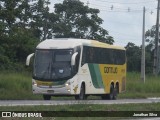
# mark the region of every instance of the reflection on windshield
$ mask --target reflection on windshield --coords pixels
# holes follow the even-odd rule
[[[62,78],[70,77],[71,75],[71,61],[72,51],[70,50],[36,50],[35,58],[34,69],[34,77],[41,79],[45,79],[49,80],[54,79],[54,80]]]

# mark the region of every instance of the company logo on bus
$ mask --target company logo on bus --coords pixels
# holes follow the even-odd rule
[[[104,67],[104,73],[112,73],[117,74],[118,72],[118,68],[116,67]]]

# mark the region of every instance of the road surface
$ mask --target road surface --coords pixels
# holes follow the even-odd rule
[[[127,99],[111,100],[0,100],[0,106],[19,106],[40,105],[63,105],[78,104],[123,104],[138,103],[156,103],[160,102],[160,98],[150,98],[146,99]]]

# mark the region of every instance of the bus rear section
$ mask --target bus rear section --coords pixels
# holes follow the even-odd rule
[[[111,46],[108,47],[104,46],[97,45],[94,45],[90,46],[83,46],[82,61],[82,66],[81,70],[82,78],[83,80],[84,78],[87,84],[86,87],[86,94],[89,95],[97,95],[102,97],[102,99],[116,99],[118,94],[124,92],[126,89],[126,53],[124,48],[122,48]],[[82,77],[85,76],[86,76],[86,78]],[[88,83],[87,81],[88,79]]]

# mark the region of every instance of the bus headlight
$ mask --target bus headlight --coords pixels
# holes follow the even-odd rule
[[[70,82],[68,82],[64,85],[69,86],[70,84]]]
[[[70,92],[70,90],[67,91]]]
[[[36,82],[32,82],[32,85],[37,86],[37,83]]]
[[[70,92],[70,84],[71,86],[70,82],[66,82],[65,86],[68,92]]]

